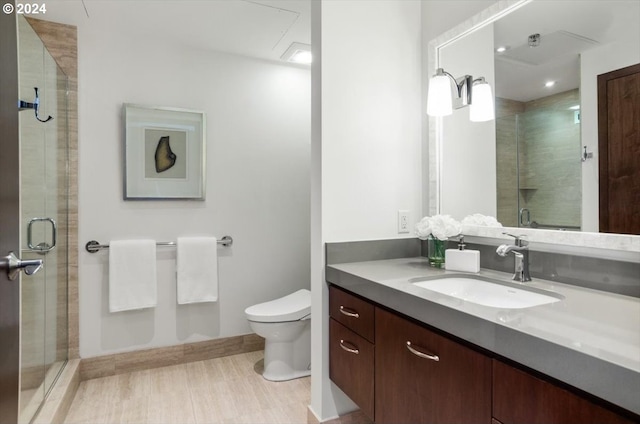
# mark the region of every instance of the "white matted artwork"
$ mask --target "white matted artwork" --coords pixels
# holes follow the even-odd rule
[[[125,135],[124,200],[144,199],[149,200],[176,200],[180,199],[205,200],[205,117],[203,112],[180,109],[124,104]]]

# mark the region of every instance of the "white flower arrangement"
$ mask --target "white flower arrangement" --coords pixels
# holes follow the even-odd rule
[[[431,217],[427,216],[423,218],[416,224],[415,233],[419,239],[426,240],[431,235],[439,240],[445,241],[449,238],[460,234],[463,226],[449,215],[435,215]]]

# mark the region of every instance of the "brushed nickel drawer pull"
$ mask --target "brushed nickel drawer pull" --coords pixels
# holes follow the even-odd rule
[[[438,356],[436,355],[432,355],[420,352],[412,347],[412,345],[410,341],[406,341],[406,345],[409,351],[419,357],[432,360],[436,362],[440,360]]]
[[[342,314],[350,317],[359,318],[359,315],[356,311],[352,312],[348,309],[341,305],[340,307],[340,311]]]
[[[350,348],[344,345],[344,340],[341,339],[340,342],[340,347],[344,350],[350,353],[357,354],[359,354],[359,350],[356,348],[357,349]]]

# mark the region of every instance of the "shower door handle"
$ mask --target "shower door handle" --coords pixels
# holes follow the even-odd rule
[[[15,256],[14,252],[10,252],[7,256],[0,258],[0,270],[5,270],[10,281],[11,280],[15,280],[20,271],[24,271],[26,275],[32,275],[38,272],[43,266],[43,259],[25,260],[21,260]]]
[[[56,245],[57,241],[57,225],[55,221],[51,218],[46,217],[44,218],[33,218],[28,222],[27,233],[27,245],[31,250],[39,252],[44,253],[51,251]],[[34,222],[49,222],[51,225],[52,234],[51,237],[51,246],[44,241],[34,246],[32,242],[32,226]]]

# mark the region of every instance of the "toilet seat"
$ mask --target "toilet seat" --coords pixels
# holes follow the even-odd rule
[[[248,307],[245,311],[248,320],[251,321],[268,323],[279,322],[296,321],[310,317],[311,309],[311,292],[306,289],[302,289],[283,297]]]

